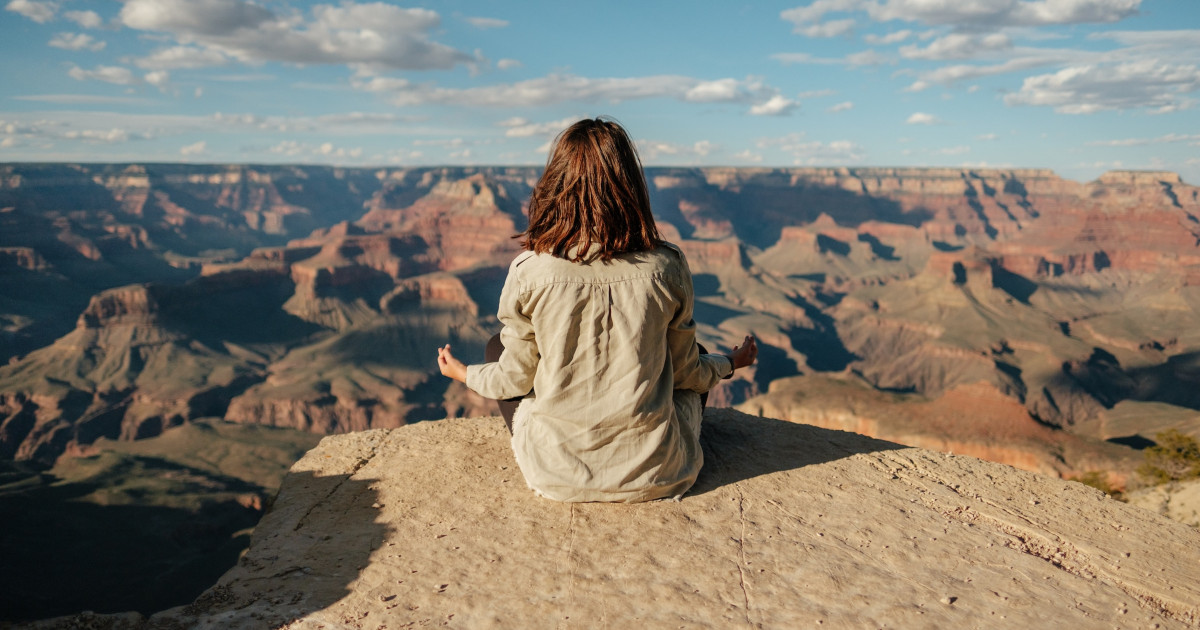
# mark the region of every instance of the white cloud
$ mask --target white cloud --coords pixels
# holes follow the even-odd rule
[[[410,164],[424,157],[424,153],[420,151],[410,150],[392,150],[387,153],[385,158],[388,163],[395,164]]]
[[[825,111],[832,113],[837,113],[850,110],[854,107],[853,102],[847,101],[845,102],[841,102],[830,107]]]
[[[289,140],[285,140],[267,149],[268,152],[291,157],[317,157],[356,161],[362,157],[365,151],[360,147],[338,147],[329,141],[319,144],[313,144]]]
[[[750,114],[760,116],[777,116],[788,115],[800,105],[797,102],[779,95],[774,95],[765,102],[753,105],[749,111]]]
[[[211,76],[207,78],[214,81],[237,83],[274,81],[277,77],[275,75],[264,73],[244,73],[240,74],[227,74]],[[317,85],[306,83],[296,83],[291,87],[304,88],[310,88],[319,89]]]
[[[201,141],[181,147],[180,152],[181,156],[191,156],[204,154],[206,151],[206,141]]]
[[[1119,64],[1070,66],[1051,74],[1038,75],[1026,78],[1018,92],[1006,96],[1004,102],[1009,105],[1026,105],[1051,106],[1059,113],[1084,114],[1105,110],[1122,110],[1144,108],[1153,108],[1157,111],[1173,111],[1190,106],[1192,101],[1184,95],[1200,89],[1200,69],[1191,65],[1173,65],[1151,59]]]
[[[510,24],[507,20],[484,17],[468,17],[464,20],[473,26],[480,29],[489,29],[506,27]]]
[[[458,148],[465,145],[466,141],[460,137],[454,138],[422,139],[413,140],[412,146],[431,146],[447,148]]]
[[[799,64],[818,65],[844,65],[852,67],[861,66],[879,65],[885,63],[895,63],[889,57],[880,54],[871,49],[849,54],[843,58],[816,57],[808,53],[777,53],[769,56],[785,65]]]
[[[113,144],[124,143],[132,139],[144,139],[152,137],[151,133],[144,131],[132,131],[123,127],[113,127],[109,128],[97,127],[77,128],[81,118],[79,112],[67,112],[62,114],[65,120],[54,120],[41,116],[45,113],[38,113],[38,118],[22,121],[18,119],[10,120],[0,120],[0,131],[12,141],[7,143],[8,147],[34,145],[51,146],[54,141],[66,140],[91,144]]]
[[[912,30],[905,29],[882,36],[870,34],[864,36],[864,41],[870,44],[883,45],[898,43],[907,40],[912,34]]]
[[[792,22],[797,29],[807,24],[819,22],[827,13],[836,12],[845,12],[860,9],[864,4],[864,0],[815,0],[806,6],[798,7],[782,11],[780,17],[786,21]]]
[[[793,31],[806,36],[814,38],[828,38],[844,35],[852,31],[856,23],[855,19],[840,19],[802,27],[798,27]]]
[[[933,125],[941,122],[938,118],[930,114],[921,112],[915,112],[906,119],[906,124],[915,125]]]
[[[1059,61],[1060,57],[1052,53],[1042,56],[1033,55],[1011,59],[998,64],[984,65],[959,64],[941,67],[930,71],[921,73],[918,79],[904,90],[910,92],[917,92],[929,88],[933,83],[946,84],[951,84],[961,81],[1014,72],[1052,64]]]
[[[1089,142],[1089,146],[1107,146],[1118,147],[1141,146],[1160,144],[1183,142],[1195,143],[1200,142],[1200,133],[1196,134],[1186,134],[1170,133],[1165,135],[1152,138],[1130,138],[1118,140],[1099,141]]]
[[[708,81],[677,75],[665,75],[623,78],[592,78],[561,74],[552,75],[513,83],[465,88],[445,88],[430,84],[417,84],[404,79],[385,77],[374,77],[369,80],[352,80],[352,86],[361,90],[389,95],[392,103],[399,106],[438,104],[475,107],[507,107],[542,106],[568,102],[616,102],[649,98],[672,98],[687,102],[752,102],[778,92],[755,79],[740,80],[728,79]]]
[[[860,52],[850,54],[845,57],[845,61],[846,65],[851,67],[864,66],[875,66],[887,63],[894,64],[895,60],[872,49],[868,49]]]
[[[73,65],[68,72],[69,76],[77,80],[95,80],[120,85],[133,85],[140,82],[129,69],[117,66],[105,66],[101,65],[91,70],[85,70]]]
[[[191,46],[173,46],[154,51],[149,56],[132,60],[135,64],[144,69],[188,69],[220,66],[228,63],[228,58],[218,50],[211,48],[199,48]]]
[[[781,137],[760,139],[756,144],[761,149],[776,149],[790,155],[795,165],[842,164],[860,162],[864,159],[865,153],[861,146],[849,141],[839,140],[830,142],[808,141],[803,133],[793,133]]]
[[[119,18],[124,25],[134,29],[172,32],[191,37],[219,36],[243,30],[250,31],[275,19],[275,15],[266,8],[238,0],[129,0],[120,11]]]
[[[263,131],[292,134],[297,133],[318,133],[326,135],[339,135],[350,136],[396,134],[409,130],[402,123],[410,122],[412,118],[390,113],[375,113],[351,112],[318,116],[262,116],[248,113],[234,114],[219,112],[203,119],[203,126],[210,128],[215,127],[223,131],[240,128]]]
[[[924,48],[914,45],[900,47],[901,56],[911,59],[929,59],[934,60],[965,59],[1012,49],[1012,42],[1008,35],[1001,33],[975,34],[953,33],[934,40]]]
[[[171,137],[185,134],[202,137],[217,129],[210,117],[140,113],[123,113],[75,108],[12,113],[6,117],[18,127],[18,135],[24,145],[59,151],[49,155],[67,155],[60,152],[66,150],[77,156],[98,155],[96,149],[81,148],[81,145],[104,144],[125,144],[129,148],[127,154],[105,150],[101,155],[113,160],[136,160],[135,155],[146,155],[147,148],[132,144],[137,141]],[[159,159],[170,159],[177,149],[170,146],[165,154],[159,153]],[[72,160],[87,159],[75,156]],[[74,103],[65,99],[63,103]]]
[[[61,137],[66,139],[79,140],[94,143],[120,143],[127,142],[131,137],[129,132],[124,129],[116,128],[106,130],[71,130],[62,133]]]
[[[938,150],[938,153],[945,155],[961,155],[970,152],[971,148],[966,145],[961,145],[957,146],[943,148]]]
[[[283,141],[268,149],[269,152],[290,156],[298,156],[306,151],[305,145],[298,142],[289,140]]]
[[[1088,39],[1094,40],[1109,39],[1126,46],[1135,46],[1153,49],[1172,49],[1177,51],[1183,49],[1195,50],[1200,47],[1200,29],[1180,29],[1174,30],[1116,31],[1096,32],[1088,35]]]
[[[731,78],[701,82],[688,89],[684,99],[695,102],[717,102],[734,100],[738,98],[741,82]]]
[[[145,74],[143,78],[145,82],[156,87],[162,88],[168,83],[170,76],[167,71],[157,70]]]
[[[86,10],[88,11],[67,11],[62,15],[67,19],[76,23],[83,28],[99,28],[103,23],[101,17],[94,11]]]
[[[818,24],[827,14],[863,11],[873,20],[883,22],[896,20],[936,25],[947,25],[970,30],[991,31],[1010,26],[1035,26],[1092,23],[1112,23],[1136,14],[1142,0],[860,0],[816,0],[809,5],[781,11],[781,18],[794,24],[797,31],[811,24]]]
[[[826,89],[812,90],[807,90],[796,94],[796,99],[808,99],[825,97],[834,95],[838,92],[832,89],[824,88]]]
[[[776,95],[778,90],[765,86],[760,79],[751,77],[744,80],[739,80],[727,78],[710,81],[700,81],[686,91],[683,96],[683,100],[691,102],[748,102]]]
[[[321,127],[363,126],[394,125],[408,120],[407,118],[396,114],[388,113],[349,112],[345,113],[323,115],[316,118],[315,123]]]
[[[84,33],[75,33],[59,32],[48,42],[49,46],[69,50],[85,50],[97,51],[101,50],[106,46],[106,42],[96,40],[89,35]]]
[[[986,141],[990,141],[998,139],[998,135],[994,133],[987,133],[976,136],[976,139]]]
[[[338,5],[316,5],[311,10],[311,19],[298,12],[279,16],[263,6],[239,0],[128,0],[120,12],[120,21],[132,29],[170,33],[180,44],[204,46],[247,63],[272,61],[300,64],[342,64],[360,67],[415,70],[448,69],[459,64],[474,64],[480,61],[478,57],[430,40],[428,35],[440,25],[440,16],[434,11],[418,8],[407,9],[380,2],[361,4],[348,0]]]
[[[800,64],[827,65],[833,65],[843,63],[843,60],[832,58],[821,58],[815,57],[809,53],[776,53],[769,56],[785,65]]]
[[[507,70],[521,67],[523,64],[519,60],[507,58],[501,58],[496,63],[497,68],[501,70]]]
[[[719,149],[719,146],[711,142],[704,140],[689,145],[660,141],[641,139],[636,142],[640,156],[646,162],[656,161],[661,163],[668,162],[672,163],[689,162],[694,162],[697,158],[706,156]]]
[[[562,131],[568,126],[580,120],[581,116],[573,116],[554,121],[539,123],[529,123],[523,119],[511,119],[501,122],[500,126],[509,127],[504,134],[508,137],[527,137],[548,135],[552,136]],[[515,120],[520,124],[511,124]]]
[[[58,7],[58,3],[32,0],[12,0],[5,6],[6,10],[19,14],[38,23],[44,23],[54,19],[56,11]]]
[[[25,95],[11,97],[16,100],[74,105],[94,104],[115,105],[141,105],[150,104],[155,102],[149,99],[137,97],[72,94],[42,94],[40,95]]]
[[[759,163],[763,162],[763,156],[748,149],[747,149],[733,155],[734,158],[740,160],[748,162]]]

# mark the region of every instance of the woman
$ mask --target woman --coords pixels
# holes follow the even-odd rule
[[[452,355],[449,345],[439,349],[439,370],[486,397],[503,401],[515,456],[529,486],[542,496],[561,501],[643,501],[683,495],[694,482],[703,462],[699,439],[702,409],[701,394],[755,360],[757,348],[751,335],[728,356],[702,353],[695,340],[692,278],[683,252],[661,239],[654,223],[640,160],[626,132],[614,121],[597,118],[577,122],[559,135],[529,203],[529,227],[522,233],[524,252],[512,261],[499,303],[501,353],[496,345],[488,363],[465,366]]]

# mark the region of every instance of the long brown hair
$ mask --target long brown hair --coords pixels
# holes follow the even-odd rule
[[[653,249],[662,242],[652,214],[645,179],[636,149],[623,128],[615,120],[599,117],[580,121],[565,129],[555,140],[543,174],[534,189],[529,204],[529,226],[519,237],[524,237],[521,243],[525,249],[577,261],[585,256],[593,244],[599,246],[594,255],[605,261],[619,254]]]

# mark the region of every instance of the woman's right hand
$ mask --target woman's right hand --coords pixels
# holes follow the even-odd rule
[[[747,335],[741,345],[735,347],[732,352],[728,357],[732,364],[734,370],[749,366],[755,362],[757,354],[757,347],[755,338],[751,335]]]

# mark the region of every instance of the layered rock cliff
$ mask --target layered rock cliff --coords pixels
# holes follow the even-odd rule
[[[1114,444],[1144,444],[1165,427],[1200,434],[1200,368],[1200,196],[1170,172],[1112,172],[1089,184],[1072,182],[1040,169],[753,168],[648,169],[652,203],[664,236],[682,246],[692,265],[700,340],[712,350],[724,349],[753,332],[763,345],[758,364],[712,392],[712,404],[753,403],[792,414],[852,418],[858,427],[903,442],[964,450],[1067,477],[1100,468],[1127,476],[1134,451]],[[6,455],[50,461],[68,447],[98,437],[142,437],[201,413],[325,433],[384,427],[449,415],[487,413],[488,404],[433,373],[433,348],[450,341],[470,361],[498,326],[494,311],[537,168],[335,169],[331,168],[163,165],[7,165],[0,172],[0,356],[12,363],[0,369],[0,448]],[[825,379],[864,385],[866,399],[887,401],[864,416],[844,402],[821,399]],[[995,407],[988,424],[947,421],[983,400]]]

